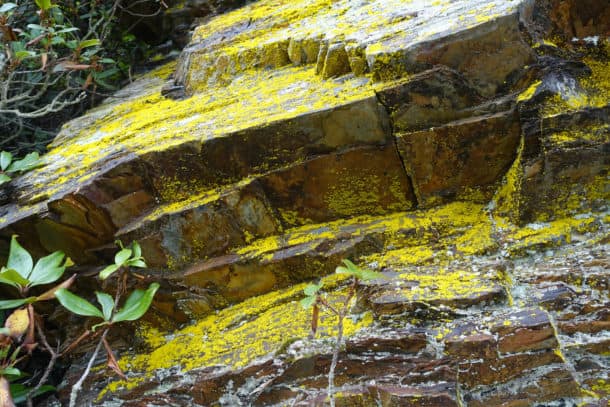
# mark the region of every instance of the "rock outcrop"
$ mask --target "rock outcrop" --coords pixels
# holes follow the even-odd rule
[[[146,75],[85,116],[67,124],[44,157],[45,166],[13,181],[12,202],[0,207],[0,235],[5,246],[14,232],[37,255],[61,248],[83,268],[104,264],[113,240],[138,241],[150,267],[141,280],[162,282],[151,323],[192,320],[194,325],[173,333],[161,333],[157,325],[142,330],[141,355],[127,355],[121,361],[134,377],[130,383],[100,381],[87,397],[100,403],[202,405],[308,405],[325,402],[325,377],[330,361],[327,341],[306,341],[307,314],[295,301],[302,297],[300,282],[328,275],[344,257],[383,271],[388,278],[360,287],[357,313],[346,332],[351,335],[339,360],[337,401],[343,405],[444,405],[527,405],[564,399],[590,401],[607,396],[607,255],[610,142],[610,86],[608,6],[597,2],[515,0],[496,2],[479,0],[403,1],[261,1],[214,19],[199,27],[176,65]],[[340,278],[326,278],[332,297],[338,301],[346,291]],[[570,243],[568,247],[543,260],[544,251]],[[332,335],[333,320],[327,318],[321,336]]]

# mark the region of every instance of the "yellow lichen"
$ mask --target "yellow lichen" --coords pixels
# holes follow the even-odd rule
[[[602,61],[590,58],[585,58],[584,61],[591,69],[591,75],[578,81],[583,92],[566,95],[556,95],[547,100],[542,110],[544,118],[567,112],[587,108],[595,107],[597,108],[607,106],[610,101],[610,62],[606,60]]]
[[[493,284],[489,278],[478,273],[464,270],[456,270],[452,271],[440,269],[433,274],[405,273],[399,275],[400,278],[414,284],[408,288],[400,290],[401,294],[412,300],[428,302],[435,301],[443,302],[458,298],[467,298],[482,293],[488,293]]]
[[[173,333],[171,340],[159,345],[150,353],[123,358],[119,362],[122,368],[151,375],[155,370],[177,366],[184,372],[197,368],[218,365],[228,365],[236,368],[243,367],[257,358],[273,353],[278,350],[288,341],[294,338],[305,338],[309,332],[309,319],[312,312],[301,307],[297,300],[302,297],[305,284],[300,284],[285,290],[249,299],[241,303],[204,318],[195,324]],[[350,318],[344,319],[344,334],[350,336],[359,329],[372,324],[372,315],[367,313],[355,322]],[[336,332],[336,317],[322,313],[320,326],[318,331],[320,336],[334,336]],[[116,381],[107,386],[100,396],[114,389],[138,385],[122,381]],[[339,290],[328,297],[331,303],[341,301],[346,292]],[[325,280],[327,290],[332,289],[341,279],[334,276]],[[144,332],[143,336],[148,339],[152,335],[160,336],[158,331],[152,333]]]
[[[517,101],[523,101],[531,99],[534,95],[541,83],[541,81],[536,81],[527,89],[518,95],[520,96],[517,97]]]

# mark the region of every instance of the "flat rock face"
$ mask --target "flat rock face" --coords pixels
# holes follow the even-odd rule
[[[519,268],[518,257],[536,261],[535,253],[589,240],[581,254],[605,262],[607,238],[610,88],[608,56],[608,5],[595,4],[595,15],[575,1],[534,0],[488,1],[479,0],[401,1],[263,0],[200,25],[177,63],[147,74],[83,117],[67,123],[43,158],[44,166],[14,180],[0,209],[0,247],[7,248],[12,233],[36,256],[62,249],[84,269],[108,262],[114,239],[139,242],[149,267],[141,276],[143,285],[154,280],[162,283],[149,323],[166,326],[191,320],[194,324],[182,331],[139,335],[144,355],[126,355],[122,363],[140,377],[133,383],[111,383],[97,401],[129,405],[197,403],[203,405],[322,405],[330,357],[325,342],[305,342],[307,314],[298,308],[302,282],[330,274],[344,257],[384,272],[387,278],[360,287],[356,311],[337,372],[342,405],[412,405],[423,399],[430,405],[519,405],[607,395],[607,383],[595,383],[595,375],[607,368],[603,355],[607,329],[603,285],[608,273],[589,264],[581,298],[571,279],[537,280]],[[343,282],[332,280],[328,287],[337,302],[345,292]],[[95,400],[102,389],[94,386],[87,398]],[[580,309],[563,312],[578,297]],[[326,338],[332,330],[332,320],[326,320]]]

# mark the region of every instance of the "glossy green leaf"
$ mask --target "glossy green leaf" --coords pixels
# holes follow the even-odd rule
[[[135,290],[127,299],[123,308],[120,309],[114,316],[112,320],[114,322],[119,322],[128,320],[131,321],[139,319],[148,309],[156,292],[159,287],[159,283],[152,283],[147,290]]]
[[[21,371],[19,369],[12,367],[6,367],[2,369],[0,369],[0,375],[7,376],[5,375],[19,376],[21,375]]]
[[[29,278],[31,282],[31,286],[47,284],[57,281],[63,274],[66,268],[61,266],[65,256],[63,252],[57,251],[38,260]]]
[[[15,58],[18,60],[22,60],[26,58],[32,57],[36,55],[36,53],[32,51],[23,50],[19,50],[14,53]]]
[[[72,293],[65,288],[61,288],[54,293],[60,304],[70,311],[75,314],[83,316],[91,316],[98,317],[103,319],[104,317],[101,311],[93,305],[86,300]]]
[[[36,297],[29,297],[24,299],[4,300],[0,300],[0,309],[13,309],[21,306],[25,304],[31,303],[36,301]]]
[[[90,39],[88,40],[82,41],[79,43],[79,47],[82,49],[94,46],[100,45],[101,43],[99,39]]]
[[[11,393],[14,403],[18,404],[27,401],[27,396],[32,388],[16,383],[11,383],[10,388]],[[49,385],[43,385],[31,396],[34,397],[49,392],[55,391],[57,389],[53,386]]]
[[[24,172],[40,166],[42,165],[39,154],[37,152],[33,152],[28,154],[20,160],[13,161],[7,170],[7,171],[12,172]]]
[[[2,151],[1,153],[0,151],[0,169],[3,171],[7,169],[11,163],[12,161],[12,157],[13,157],[11,153],[6,151]]]
[[[101,271],[99,275],[100,279],[104,280],[120,268],[120,265],[114,264],[106,267]]]
[[[30,23],[32,24],[28,24],[27,27],[28,29],[38,31],[45,31],[46,29],[47,28],[43,26],[38,24]]]
[[[304,289],[304,293],[308,296],[312,296],[316,295],[323,285],[322,283],[318,284],[311,284],[307,285]]]
[[[300,300],[300,305],[305,309],[307,309],[313,306],[316,301],[317,300],[315,296],[308,296]]]
[[[137,259],[141,257],[142,256],[141,249],[141,248],[137,241],[133,241],[131,245],[132,252],[133,254],[133,258]]]
[[[385,278],[385,276],[381,273],[366,269],[360,269],[358,273],[358,277],[359,279],[364,281],[368,281],[381,278]]]
[[[147,266],[145,262],[143,260],[139,259],[128,260],[127,265],[128,265],[132,267],[142,268],[146,268]]]
[[[103,292],[96,292],[97,301],[102,307],[103,317],[105,321],[109,321],[112,315],[112,312],[114,308],[114,300],[111,295]]]
[[[344,259],[342,262],[344,263],[348,270],[352,272],[357,271],[361,269],[348,259]]]
[[[11,181],[11,179],[8,175],[4,174],[0,174],[0,185],[4,184],[10,181]]]
[[[25,287],[31,282],[24,278],[16,271],[12,269],[4,269],[0,274],[0,283],[8,284],[14,287],[19,288]]]
[[[51,0],[35,0],[35,1],[37,5],[41,10],[46,11],[50,9],[52,5],[51,2]]]
[[[59,34],[71,32],[77,31],[80,29],[76,27],[68,27],[57,31],[57,34]]]
[[[0,6],[0,13],[6,13],[11,10],[17,7],[17,4],[9,2],[5,3]]]
[[[122,265],[130,258],[132,254],[132,250],[127,248],[120,250],[115,256],[115,264],[118,265]]]
[[[9,255],[7,263],[7,268],[16,270],[21,276],[27,279],[30,274],[32,270],[33,265],[33,261],[31,255],[17,242],[15,234],[13,235],[11,241],[9,252]]]

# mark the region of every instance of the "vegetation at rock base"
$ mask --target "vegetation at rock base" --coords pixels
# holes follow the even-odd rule
[[[19,160],[15,160],[12,154],[6,151],[2,151],[0,154],[0,186],[10,181],[13,174],[18,173],[23,173],[40,165],[39,154],[36,152],[29,153],[23,158]]]
[[[7,264],[0,269],[0,283],[10,286],[17,293],[19,298],[0,300],[0,310],[11,310],[0,329],[0,405],[8,407],[25,401],[31,407],[34,397],[56,389],[47,383],[58,359],[65,356],[85,340],[97,339],[98,343],[85,370],[71,391],[70,406],[77,406],[77,396],[102,346],[106,351],[107,365],[121,377],[125,377],[106,338],[109,330],[116,323],[137,320],[146,313],[160,284],[152,283],[146,290],[136,289],[129,294],[120,308],[119,303],[125,292],[128,267],[146,267],[139,244],[135,241],[127,248],[122,247],[115,257],[115,263],[104,269],[100,276],[103,281],[114,273],[118,274],[114,296],[100,291],[95,292],[100,309],[81,297],[67,290],[77,280],[77,273],[62,282],[57,283],[73,263],[64,253],[57,251],[41,258],[34,264],[32,257],[13,235]],[[86,329],[76,340],[65,346],[57,341],[56,346],[51,346],[44,329],[44,316],[36,311],[34,304],[41,301],[47,301],[57,299],[65,308],[77,315],[99,318],[103,321]],[[22,370],[25,363],[40,346],[51,356],[42,374]],[[37,286],[46,286],[56,284],[40,295],[30,295],[30,289]]]
[[[341,308],[334,306],[328,302],[320,291],[323,285],[322,283],[309,285],[304,288],[305,297],[301,301],[301,305],[305,308],[312,308],[311,329],[311,337],[315,336],[317,330],[320,308],[338,317],[337,318],[337,334],[330,368],[328,374],[328,393],[331,407],[335,407],[334,392],[334,378],[339,354],[343,340],[343,322],[349,311],[350,305],[356,293],[356,289],[361,281],[367,281],[384,277],[383,274],[358,267],[348,259],[343,260],[344,266],[336,267],[336,273],[351,276],[351,281],[349,291]]]
[[[103,1],[88,1],[16,0],[3,3],[0,8],[0,131],[8,136],[0,140],[0,147],[15,153],[29,152],[33,150],[42,151],[64,121],[81,114],[87,108],[99,101],[131,75],[131,66],[148,52],[149,47],[130,32],[131,27],[121,28],[118,22],[122,15],[134,15],[139,18],[152,17],[167,7],[162,0],[144,0],[156,6],[156,12],[141,16],[132,11],[133,3],[121,0]]]

